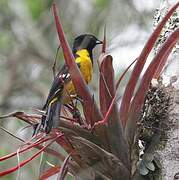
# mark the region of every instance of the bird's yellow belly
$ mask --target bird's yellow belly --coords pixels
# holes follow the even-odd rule
[[[82,62],[81,64],[81,68],[80,69],[84,79],[85,80],[87,84],[91,81],[92,77],[92,64],[90,60],[86,62]]]
[[[89,60],[87,59],[83,61],[80,61],[80,70],[83,77],[87,84],[91,81],[92,77],[92,64],[90,58]],[[71,98],[73,99],[76,95],[77,96],[75,88],[72,81],[70,81],[65,85],[63,93],[64,100],[63,98],[63,103],[69,103]],[[78,58],[77,59],[78,61]]]

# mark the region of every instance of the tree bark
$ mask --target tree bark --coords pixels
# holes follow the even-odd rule
[[[165,180],[172,180],[179,179],[179,175],[177,179],[177,173],[179,173],[179,130],[178,132],[179,127],[178,122],[179,124],[179,89],[177,90],[176,91],[174,97],[174,108],[171,112],[169,118],[170,118],[171,126],[169,131],[168,132],[168,139],[165,148],[162,150],[157,151],[160,161],[162,165],[162,179]]]

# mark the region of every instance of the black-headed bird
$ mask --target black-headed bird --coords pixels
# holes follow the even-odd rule
[[[44,129],[47,134],[51,131],[52,128],[54,128],[58,127],[59,123],[59,117],[61,108],[61,104],[62,105],[69,103],[70,99],[70,97],[74,97],[77,96],[75,89],[68,70],[68,66],[65,64],[58,73],[55,77],[47,99],[43,109],[46,113],[42,117],[42,121],[40,126]],[[88,34],[84,34],[75,38],[73,45],[72,52],[75,58],[75,61],[82,74],[83,77],[87,84],[91,81],[93,72],[93,52],[92,52],[96,45],[101,44],[102,44],[102,41],[98,40],[94,35]]]

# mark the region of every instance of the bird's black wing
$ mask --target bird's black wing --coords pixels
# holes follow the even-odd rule
[[[47,98],[46,102],[43,108],[44,111],[46,108],[53,99],[58,96],[59,93],[63,90],[64,82],[68,81],[70,79],[70,75],[68,69],[68,67],[65,63],[63,66],[56,76],[52,84],[51,88],[49,92],[49,94]]]
[[[71,78],[70,79],[69,69],[67,65],[65,64],[64,64],[61,69],[56,76],[52,84],[48,97],[45,104],[43,108],[44,111],[46,108],[52,100],[56,97],[58,97],[59,94],[61,94],[61,92],[63,89],[64,83],[68,82]],[[80,63],[77,63],[78,68],[80,68]]]

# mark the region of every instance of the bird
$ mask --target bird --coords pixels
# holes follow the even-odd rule
[[[61,106],[69,103],[73,97],[77,97],[77,94],[73,83],[71,79],[68,66],[65,63],[55,77],[50,90],[45,104],[42,109],[43,110],[45,111],[45,115],[42,115],[42,117],[40,125],[40,129],[42,128],[45,132],[46,134],[50,133],[52,128],[57,128],[59,125],[59,118],[61,107]],[[84,34],[77,36],[74,40],[72,48],[72,52],[74,56],[76,64],[80,70],[82,75],[84,79],[87,84],[91,81],[93,72],[93,50],[98,44],[102,44],[103,42],[96,38],[94,35],[90,34]]]

